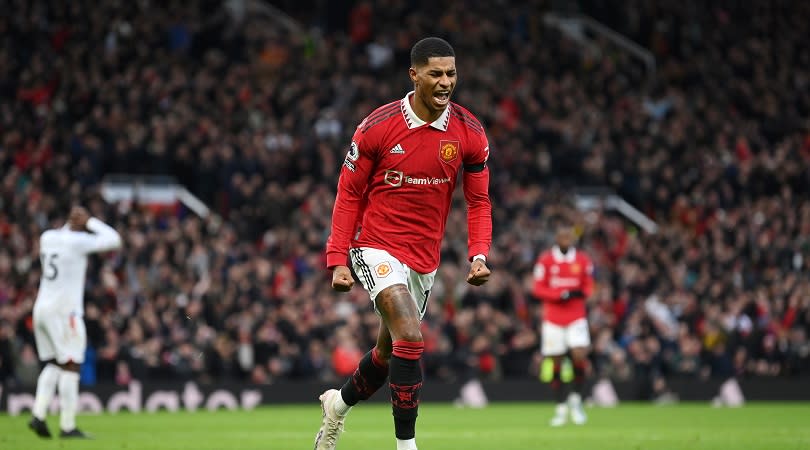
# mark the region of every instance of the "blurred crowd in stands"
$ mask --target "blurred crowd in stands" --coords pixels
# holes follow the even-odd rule
[[[535,255],[552,244],[554,225],[561,216],[577,222],[582,246],[596,260],[598,288],[590,303],[594,374],[616,380],[637,380],[660,392],[669,378],[810,376],[810,48],[805,44],[810,4],[803,2],[664,2],[584,0],[579,9],[652,51],[657,63],[655,75],[610,42],[595,37],[597,52],[587,50],[542,20],[554,1],[440,2],[395,0],[376,2],[275,2],[303,28],[207,0],[156,5],[149,2],[58,2],[5,0],[0,27],[0,382],[33,386],[38,370],[30,317],[39,277],[37,238],[45,228],[61,225],[70,204],[81,203],[120,231],[126,242],[123,251],[94,258],[88,272],[86,319],[90,345],[82,382],[127,384],[131,379],[268,382],[290,379],[332,379],[346,376],[375,339],[377,323],[367,295],[358,285],[348,295],[331,292],[323,255],[339,169],[355,125],[377,106],[402,97],[409,89],[408,50],[421,36],[440,35],[456,47],[459,84],[454,100],[474,112],[487,127],[491,148],[494,243],[489,261],[494,273],[488,285],[474,289],[466,285],[464,196],[456,196],[437,280],[423,327],[427,379],[536,377],[542,309],[528,292]],[[158,211],[130,203],[106,204],[99,195],[99,182],[108,173],[171,174],[216,212],[204,219],[181,207]],[[578,211],[569,194],[583,185],[609,187],[659,224],[658,233],[647,233],[611,211]]]

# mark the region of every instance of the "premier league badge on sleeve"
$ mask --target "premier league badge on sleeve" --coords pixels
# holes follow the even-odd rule
[[[347,154],[347,159],[352,160],[350,161],[355,161],[359,158],[359,154],[360,155],[358,146],[356,142],[352,141],[350,147],[350,148]]]

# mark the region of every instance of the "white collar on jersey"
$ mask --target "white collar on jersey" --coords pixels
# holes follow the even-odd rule
[[[401,101],[401,108],[404,118],[409,129],[412,129],[426,124],[426,122],[418,117],[413,110],[410,102],[410,98],[414,93],[414,91],[409,91]],[[448,105],[443,112],[434,122],[430,123],[430,126],[441,131],[447,131],[450,117],[451,104],[448,103]]]
[[[569,248],[568,252],[564,254],[563,253],[558,246],[554,245],[552,249],[552,254],[555,262],[562,262],[571,263],[575,261],[576,257],[576,248]]]

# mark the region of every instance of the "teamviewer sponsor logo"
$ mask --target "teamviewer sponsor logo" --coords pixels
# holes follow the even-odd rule
[[[403,172],[391,170],[390,169],[385,171],[384,182],[394,187],[399,187],[402,185],[404,176]]]
[[[405,183],[409,184],[420,185],[436,185],[446,183],[450,181],[449,177],[444,178],[428,177],[421,178],[415,177],[405,176]]]
[[[555,288],[574,288],[579,287],[581,279],[576,278],[552,277],[549,281],[550,287]]]
[[[395,187],[399,187],[403,184],[418,185],[437,185],[447,183],[451,180],[449,177],[437,178],[439,177],[415,177],[404,175],[404,173],[400,171],[389,170],[385,170],[384,182],[389,185]]]

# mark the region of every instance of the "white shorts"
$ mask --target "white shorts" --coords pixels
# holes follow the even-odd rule
[[[35,310],[33,320],[35,341],[40,361],[54,360],[61,365],[70,362],[80,364],[84,362],[87,338],[85,325],[82,317],[78,315],[70,315],[42,312]]]
[[[590,345],[590,339],[587,319],[581,318],[565,326],[558,325],[547,321],[543,321],[542,326],[542,346],[541,351],[544,356],[557,356],[566,354],[570,348],[587,347]]]
[[[368,291],[376,312],[380,314],[375,301],[381,291],[396,284],[404,284],[410,293],[419,312],[420,319],[424,316],[430,291],[434,281],[436,270],[426,274],[421,274],[411,269],[384,250],[363,247],[350,249],[349,254],[352,268],[363,286]]]

